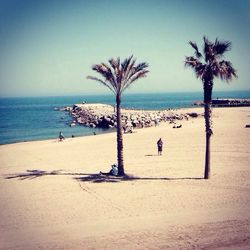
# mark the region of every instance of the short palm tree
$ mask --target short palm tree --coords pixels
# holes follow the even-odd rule
[[[236,72],[231,63],[231,62],[223,60],[223,54],[231,49],[231,42],[227,41],[219,41],[217,38],[214,43],[210,41],[205,37],[203,37],[204,42],[203,55],[199,50],[196,43],[189,41],[189,43],[195,51],[195,56],[186,57],[185,62],[185,66],[188,66],[195,70],[196,76],[202,80],[204,93],[204,113],[206,133],[206,142],[205,165],[204,178],[207,179],[210,177],[210,138],[213,133],[211,123],[211,108],[212,96],[213,82],[215,77],[218,77],[222,79],[227,81],[232,80],[233,77],[237,77]]]
[[[127,58],[122,62],[120,62],[120,58],[115,59],[111,58],[108,65],[104,63],[92,65],[92,69],[97,72],[102,76],[102,79],[88,75],[87,79],[95,80],[101,83],[105,86],[109,88],[114,94],[116,98],[116,106],[117,128],[117,150],[118,172],[119,177],[125,175],[124,167],[123,154],[123,139],[122,132],[121,115],[121,111],[120,107],[121,103],[121,98],[123,91],[127,89],[134,82],[138,79],[145,76],[149,71],[147,70],[148,64],[144,62],[140,63],[136,65],[136,59],[134,59],[133,55]]]

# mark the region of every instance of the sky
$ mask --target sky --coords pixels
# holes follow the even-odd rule
[[[149,65],[149,72],[147,77],[138,80],[128,89],[126,93],[144,93],[202,91],[201,81],[196,78],[192,69],[184,67],[185,56],[190,56],[195,53],[187,41],[196,41],[201,50],[204,35],[213,41],[217,38],[224,41],[232,41],[232,50],[227,52],[224,59],[231,61],[238,74],[238,78],[229,83],[223,82],[219,79],[214,82],[214,91],[250,90],[249,58],[250,30],[250,0],[244,0],[123,0],[66,0],[0,0],[0,97],[9,96],[81,95],[92,94],[108,94],[109,90],[97,82],[85,79],[89,75],[98,76],[90,67],[94,64],[106,62],[111,58],[125,58],[133,54],[138,63],[146,61]]]

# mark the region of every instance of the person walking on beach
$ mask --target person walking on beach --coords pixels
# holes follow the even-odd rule
[[[162,139],[160,138],[157,142],[158,151],[158,155],[162,155],[163,143]]]

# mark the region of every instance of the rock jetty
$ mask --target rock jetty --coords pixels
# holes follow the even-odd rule
[[[212,102],[212,107],[249,107],[250,105],[250,99],[213,99]],[[201,106],[203,106],[203,102],[202,101],[198,101],[194,103],[194,105]]]
[[[194,118],[198,116],[198,114],[194,112],[190,113],[183,113],[179,110],[149,110],[139,110],[121,109],[121,115],[122,125],[125,133],[128,127],[133,128],[141,128],[155,126],[159,125],[160,122],[167,122],[176,124],[177,121],[186,120],[190,118]],[[115,106],[108,105],[104,104],[76,104],[71,107],[65,107],[63,110],[69,112],[73,119],[71,126],[78,124],[83,125],[88,127],[111,128],[115,128],[117,124],[116,117]]]

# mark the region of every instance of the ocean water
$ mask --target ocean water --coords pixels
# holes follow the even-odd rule
[[[80,103],[85,100],[88,103],[102,103],[114,105],[115,103],[115,99],[113,95],[91,95],[87,96],[50,97],[9,98],[0,98],[0,144],[5,144],[26,141],[50,139],[56,139],[61,130],[66,137],[91,135],[95,132],[96,134],[110,132],[111,130],[95,128],[90,128],[78,125],[73,127],[68,126],[72,120],[72,119],[67,112],[57,111],[54,109],[59,107],[71,106],[76,103]],[[161,109],[175,108],[192,107],[194,102],[203,99],[203,94],[201,92],[187,93],[134,94],[124,95],[122,99],[122,106],[128,108],[142,109],[146,110]],[[250,98],[250,91],[237,91],[233,92],[213,92],[213,98]]]

